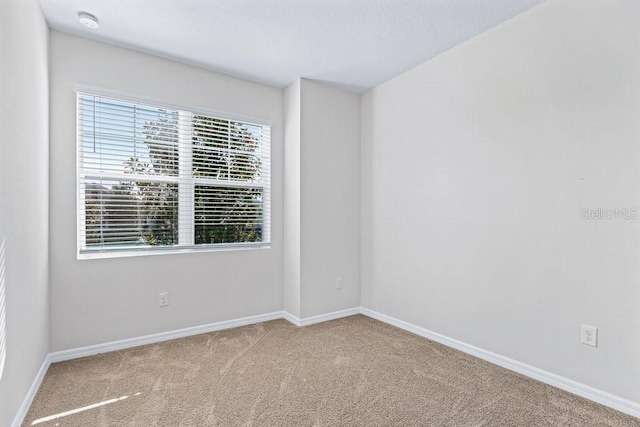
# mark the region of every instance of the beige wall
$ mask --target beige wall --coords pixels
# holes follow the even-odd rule
[[[281,310],[283,305],[282,281],[283,225],[282,218],[283,188],[283,90],[234,78],[125,49],[53,31],[51,35],[51,229],[51,350],[56,351]],[[105,259],[76,260],[76,170],[75,99],[74,88],[75,84],[84,84],[166,102],[203,109],[272,120],[272,249],[243,250]],[[158,292],[169,292],[170,307],[158,308]]]
[[[545,3],[368,92],[362,99],[362,242],[363,306],[479,347],[640,403],[640,281],[640,220],[582,220],[581,208],[640,208],[640,2],[632,0],[552,0]],[[592,348],[580,344],[580,325],[584,323],[600,327],[600,347]]]
[[[6,357],[4,367],[0,373],[0,426],[10,426],[47,354],[49,345],[47,272],[48,268],[48,69],[47,49],[48,29],[36,0],[0,0],[0,246],[5,246],[0,251],[0,264],[4,264],[5,272],[4,279],[0,273],[0,301],[4,292],[6,326],[2,329],[0,318],[0,341],[4,333],[6,339]]]

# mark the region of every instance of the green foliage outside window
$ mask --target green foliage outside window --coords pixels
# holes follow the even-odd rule
[[[139,177],[179,176],[178,140],[179,136],[178,112],[159,110],[157,120],[145,121],[141,132],[147,161],[142,161],[139,156],[132,156],[124,162],[123,169],[126,174],[138,175],[137,179],[113,181],[103,180],[85,184],[85,223],[87,247],[98,245],[139,245],[160,246],[177,244],[179,228],[178,218],[179,184],[147,180]],[[261,172],[260,139],[247,126],[237,122],[196,115],[191,119],[192,175],[197,180],[193,187],[194,244],[207,244],[262,241],[263,207],[263,190],[260,186],[240,185],[259,181]]]

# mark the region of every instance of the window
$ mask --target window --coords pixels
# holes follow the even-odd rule
[[[78,132],[78,249],[80,259],[96,254],[167,250],[187,250],[216,248],[269,246],[270,237],[270,125],[155,105],[78,92],[77,96]]]

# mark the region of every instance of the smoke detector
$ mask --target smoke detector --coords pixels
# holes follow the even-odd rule
[[[93,15],[86,12],[80,12],[78,15],[79,22],[83,25],[91,29],[95,29],[99,27],[99,22],[97,18]]]

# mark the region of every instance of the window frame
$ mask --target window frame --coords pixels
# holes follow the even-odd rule
[[[272,226],[271,213],[272,171],[271,164],[271,136],[272,120],[237,114],[232,114],[194,106],[189,106],[114,90],[109,90],[88,85],[74,85],[76,132],[76,240],[77,259],[113,258],[152,255],[266,249],[271,248],[271,230]],[[85,223],[86,209],[83,185],[88,174],[83,173],[82,162],[83,153],[80,128],[81,122],[80,95],[103,97],[134,104],[139,104],[162,109],[177,110],[182,120],[182,113],[185,112],[193,116],[200,115],[216,119],[227,120],[261,127],[268,130],[268,136],[261,141],[267,145],[266,152],[262,154],[263,166],[266,177],[261,185],[248,186],[263,189],[262,213],[263,217],[262,242],[203,243],[197,245],[193,239],[195,234],[193,230],[196,222],[194,217],[195,205],[193,196],[187,206],[178,202],[178,230],[177,243],[173,245],[155,246],[118,247],[86,249],[86,241],[81,243],[81,238],[86,236],[86,227]],[[178,158],[180,173],[176,178],[166,176],[164,180],[153,175],[145,176],[144,180],[163,182],[174,180],[180,186],[187,185],[194,187],[189,191],[194,192],[198,182],[206,179],[191,176],[186,183],[184,177],[185,159],[189,165],[193,152],[193,147],[179,141],[178,146]],[[190,229],[191,244],[185,244],[180,232],[186,229]],[[225,185],[233,187],[236,183],[244,187],[242,181],[226,181]],[[101,179],[111,179],[108,173],[102,173]],[[186,214],[190,214],[190,221],[185,223]]]

